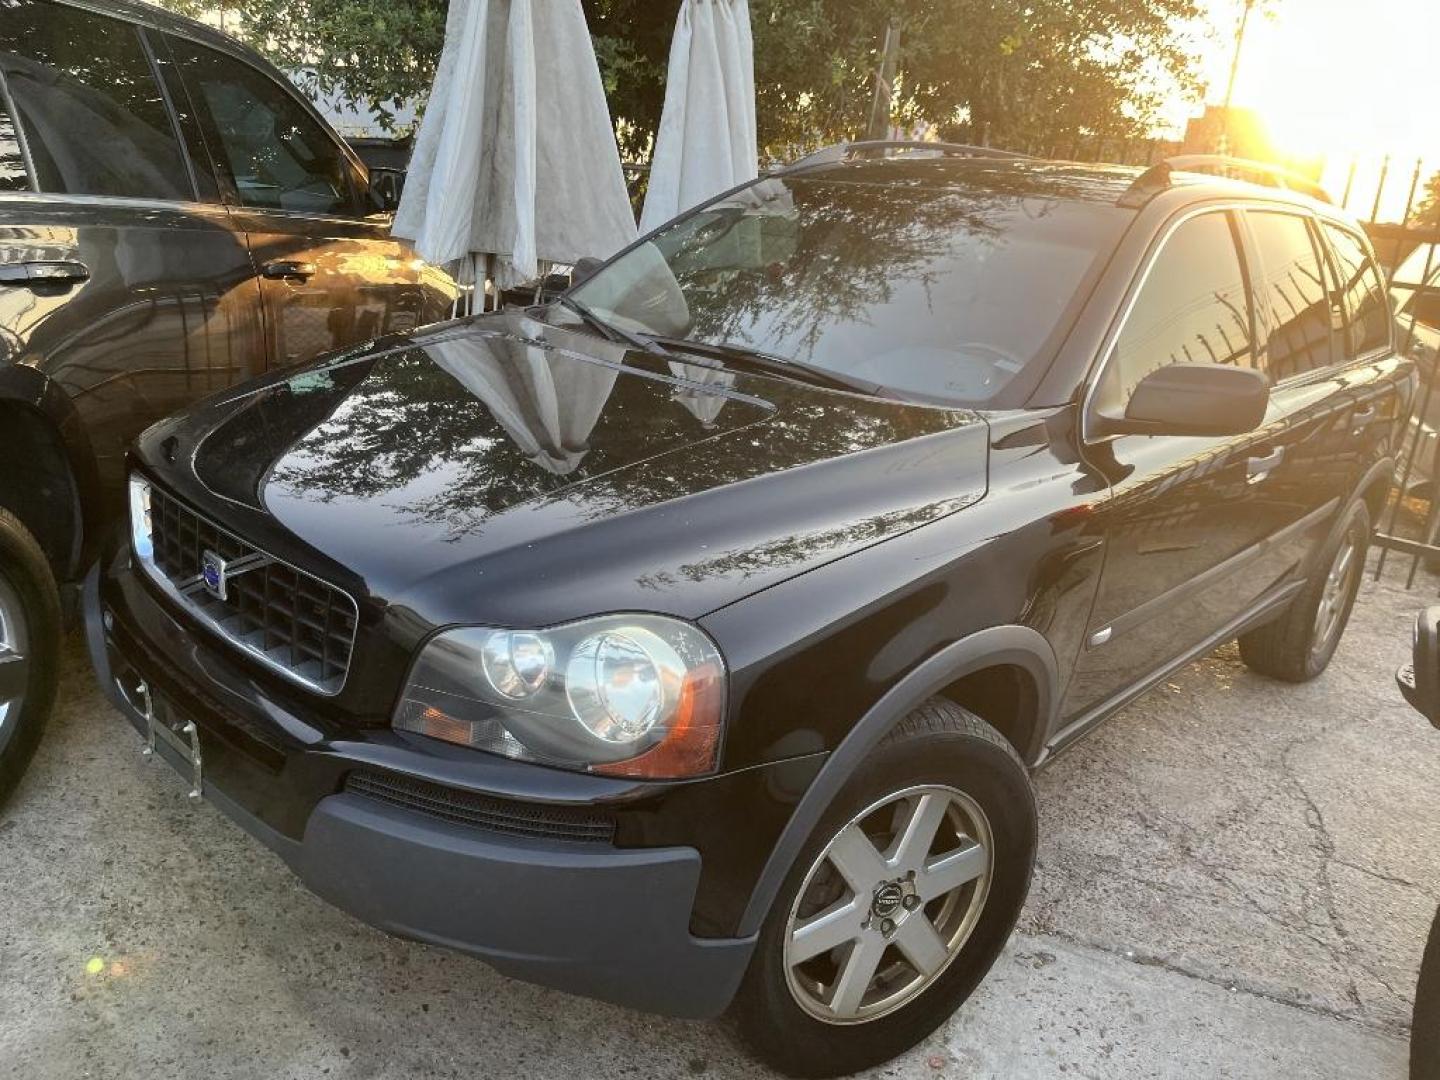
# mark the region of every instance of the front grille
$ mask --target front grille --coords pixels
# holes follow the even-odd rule
[[[357,770],[347,775],[345,791],[453,823],[513,836],[591,843],[609,843],[614,839],[614,821],[604,814],[592,811],[510,801],[476,794],[375,770]]]
[[[345,680],[355,637],[358,613],[354,600],[346,593],[284,563],[208,521],[173,498],[151,486],[150,491],[152,558],[146,565],[174,596],[220,633],[254,657],[304,685],[327,694],[336,694]],[[226,563],[225,598],[216,597],[205,585],[202,563],[208,551]]]

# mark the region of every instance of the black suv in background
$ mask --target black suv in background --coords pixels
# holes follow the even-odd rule
[[[1038,820],[1028,772],[1181,665],[1236,636],[1251,668],[1286,681],[1314,678],[1331,659],[1350,612],[1414,373],[1393,351],[1387,295],[1363,232],[1334,208],[1302,195],[1199,174],[1003,159],[964,147],[892,156],[872,147],[761,179],[676,220],[616,257],[556,302],[401,336],[250,385],[149,429],[130,458],[131,536],[109,548],[86,586],[86,630],[100,682],[152,748],[330,901],[386,930],[473,953],[512,975],[646,1009],[709,1017],[734,1004],[742,1032],[763,1057],[795,1075],[836,1075],[888,1058],[929,1034],[977,987],[1008,937],[1030,882]]]
[[[453,297],[451,282],[389,236],[386,207],[371,196],[365,168],[276,69],[218,32],[141,4],[5,0],[0,5],[0,461],[0,800],[11,790],[36,744],[54,692],[61,596],[97,555],[96,538],[124,507],[124,448],[152,421],[238,381],[341,347],[448,316]]]

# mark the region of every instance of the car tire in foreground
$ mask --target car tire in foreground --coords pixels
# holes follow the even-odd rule
[[[54,701],[57,686],[61,625],[60,606],[56,584],[47,561],[37,542],[13,515],[0,508],[0,805],[4,804],[18,783],[35,750]]]
[[[1437,910],[1422,960],[1416,987],[1412,1023],[1410,1059],[1410,1080],[1440,1080],[1440,910]]]
[[[1371,521],[1366,503],[1357,499],[1344,510],[1341,524],[1319,557],[1305,586],[1279,618],[1239,637],[1241,658],[1248,667],[1259,674],[1290,682],[1304,682],[1316,677],[1328,666],[1348,622],[1363,574],[1371,535]]]
[[[1038,836],[1035,799],[1027,771],[1005,739],[983,720],[948,700],[932,699],[914,710],[881,742],[840,792],[809,838],[766,920],[734,1009],[741,1037],[759,1057],[793,1077],[841,1076],[890,1059],[919,1043],[954,1013],[986,975],[1008,938],[1028,892]]]

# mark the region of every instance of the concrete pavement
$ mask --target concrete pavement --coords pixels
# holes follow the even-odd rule
[[[906,1078],[1403,1077],[1414,970],[1440,893],[1440,735],[1403,705],[1390,676],[1408,649],[1410,615],[1436,593],[1433,578],[1407,593],[1396,575],[1377,585],[1367,578],[1358,610],[1331,670],[1306,687],[1280,686],[1247,673],[1231,645],[1151,692],[1037,776],[1042,815],[1040,864],[1019,933],[973,1000],[926,1045],[874,1075]],[[190,810],[177,777],[140,761],[135,734],[107,708],[75,639],[69,645],[60,708],[33,770],[0,818],[0,1076],[278,1078],[765,1076],[720,1026],[666,1021],[505,980],[476,962],[370,931],[301,890],[281,864],[208,807]]]

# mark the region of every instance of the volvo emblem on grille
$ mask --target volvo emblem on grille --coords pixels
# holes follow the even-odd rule
[[[215,598],[223,601],[227,599],[227,562],[215,553],[206,549],[202,556],[201,565],[202,577],[205,588]]]

